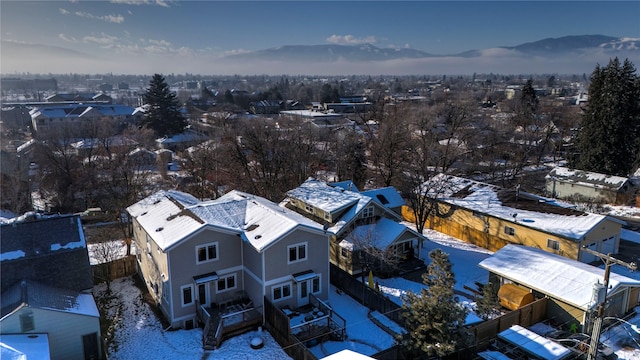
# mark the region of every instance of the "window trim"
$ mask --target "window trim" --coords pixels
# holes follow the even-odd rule
[[[308,242],[304,242],[300,243],[294,244],[287,246],[287,264],[290,264],[305,261],[308,259]],[[296,258],[295,260],[291,260],[291,250],[292,248],[296,248]],[[299,248],[300,248],[303,247],[304,249],[304,258],[300,258],[299,255]]]
[[[272,300],[274,302],[284,301],[293,297],[293,287],[291,282],[285,282],[287,283],[283,283],[276,286],[272,286],[271,290]],[[289,295],[287,296],[282,296],[276,300],[275,295],[275,291],[280,288],[282,294],[285,287],[289,288]]]
[[[373,217],[375,215],[375,211],[374,206],[371,205],[364,208],[363,209],[361,213],[361,218],[365,219]]]
[[[226,292],[232,290],[236,289],[238,287],[237,282],[237,277],[235,273],[231,274],[225,275],[219,275],[219,277],[217,281],[216,282],[216,292],[217,294]],[[227,282],[229,278],[233,278],[233,287],[228,287],[228,282]],[[224,282],[225,286],[225,288],[221,290],[219,287],[221,282]]]
[[[193,284],[187,284],[189,285],[184,285],[180,287],[181,306],[183,307],[187,307],[193,305],[195,300],[194,295],[194,291]],[[184,289],[187,289],[185,288],[189,288],[191,293],[191,302],[189,303],[185,303],[184,293]]]
[[[195,247],[195,253],[196,265],[198,265],[215,261],[219,259],[219,248],[217,240],[216,242],[212,242],[198,245]],[[199,260],[199,250],[201,249],[204,248],[205,250],[206,260]],[[215,247],[215,257],[213,258],[209,258],[209,247],[212,247],[211,246]]]
[[[547,239],[547,248],[557,251],[561,250],[560,249],[560,242],[556,240],[551,239]]]

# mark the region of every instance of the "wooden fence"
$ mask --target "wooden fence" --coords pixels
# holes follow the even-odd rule
[[[508,312],[504,315],[494,319],[483,322],[470,328],[469,332],[474,336],[477,346],[481,347],[487,345],[489,341],[496,338],[497,334],[509,328],[514,325],[520,325],[524,327],[528,327],[536,323],[546,319],[546,311],[548,300],[547,298],[541,298],[516,310]]]
[[[127,255],[129,256],[105,263],[93,265],[91,266],[94,283],[98,284],[104,282],[108,279],[113,280],[136,274],[137,272],[137,264],[135,255]]]

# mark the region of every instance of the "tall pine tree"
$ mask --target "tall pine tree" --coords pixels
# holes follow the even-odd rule
[[[605,67],[596,66],[591,76],[589,90],[589,100],[587,108],[584,113],[581,126],[576,143],[577,157],[570,165],[583,170],[599,172],[612,175],[628,176],[640,158],[640,80],[632,63],[627,58],[622,65],[616,57]]]
[[[143,120],[143,126],[150,128],[159,136],[169,136],[183,132],[188,125],[186,120],[180,110],[180,105],[176,97],[175,93],[171,92],[169,86],[162,75],[158,74],[154,74],[146,92],[143,96],[145,103],[149,108]]]
[[[418,356],[422,354],[442,356],[454,352],[456,348],[463,347],[466,343],[466,339],[461,331],[465,321],[468,310],[459,302],[454,293],[455,278],[452,269],[452,265],[447,254],[436,248],[428,254],[431,260],[426,272],[422,277],[427,288],[423,288],[419,294],[409,291],[403,300],[402,314],[406,321],[405,326],[409,334],[405,344],[409,350],[416,351]]]

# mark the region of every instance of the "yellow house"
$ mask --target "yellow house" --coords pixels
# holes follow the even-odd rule
[[[496,251],[508,244],[518,244],[536,248],[572,259],[588,263],[598,260],[597,257],[583,250],[584,247],[606,254],[618,252],[621,229],[623,222],[608,216],[588,213],[562,206],[554,200],[544,198],[517,190],[504,189],[496,186],[472,180],[449,175],[439,174],[425,183],[425,189],[442,189],[436,194],[426,191],[427,195],[436,198],[437,208],[426,222],[426,226],[465,241],[491,250]],[[406,208],[404,212],[406,220],[411,218],[413,212]]]

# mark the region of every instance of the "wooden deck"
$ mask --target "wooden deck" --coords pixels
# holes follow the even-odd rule
[[[226,339],[258,327],[262,324],[262,313],[256,308],[254,308],[252,302],[240,302],[237,304],[233,304],[226,306],[222,309],[202,306],[198,304],[198,320],[200,324],[204,326],[203,335],[203,350],[213,350],[218,347]]]

